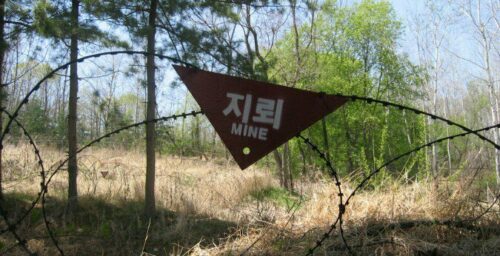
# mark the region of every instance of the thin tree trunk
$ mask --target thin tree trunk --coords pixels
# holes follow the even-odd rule
[[[431,173],[433,180],[436,180],[437,178],[438,167],[437,164],[437,148],[435,144],[432,144],[431,149]],[[431,128],[432,120],[431,121],[429,116],[428,121],[429,124],[428,127]],[[433,140],[433,137],[431,137],[430,136],[429,141]]]
[[[285,187],[284,176],[282,163],[282,158],[277,148],[273,151],[273,155],[277,166],[279,179],[280,181],[280,185],[281,187]]]
[[[184,156],[185,154],[186,148],[184,142],[185,140],[186,121],[185,118],[182,118],[181,125],[181,140],[183,143],[181,143],[181,156]],[[183,112],[184,114],[187,110],[188,100],[189,92],[186,92],[184,103]]]
[[[194,127],[192,129],[192,137],[194,149],[195,152],[199,152],[200,156],[202,152],[201,149],[201,139],[200,124],[199,117],[194,117],[193,120],[193,125]]]
[[[432,105],[433,103],[433,113],[437,115],[437,107],[438,87],[438,83],[439,81],[438,74],[440,67],[440,56],[439,52],[440,44],[436,38],[436,34],[434,34],[435,49],[434,76],[433,100]],[[438,175],[438,149],[436,144],[432,144],[431,150],[432,152],[432,175],[435,182],[435,186],[437,189],[438,185],[437,181]],[[436,122],[429,118],[430,124],[434,124]],[[435,130],[431,139],[435,139]]]
[[[76,61],[78,57],[78,32],[79,0],[72,0],[71,19],[72,26],[70,52],[70,61],[73,62],[70,66],[70,84],[68,122],[68,151],[69,155],[68,168],[68,209],[70,214],[74,213],[78,205],[77,175],[78,171],[77,160],[76,153],[77,155],[77,106],[78,84],[78,73],[77,69],[78,65]]]
[[[212,143],[211,141],[212,150],[211,159],[214,159],[216,157],[217,153],[217,147],[216,142],[217,134],[214,128],[212,135],[211,133],[212,137]]]
[[[65,75],[63,84],[62,88],[61,105],[62,108],[61,109],[63,114],[66,113],[66,102],[65,102],[67,90],[67,84],[69,75],[68,74],[69,69],[65,69]]]
[[[7,44],[4,38],[4,28],[5,22],[4,18],[5,10],[5,0],[0,0],[0,109],[3,108],[3,102],[5,97],[5,93],[3,81],[3,65],[5,53],[7,49]],[[3,200],[2,175],[2,153],[3,145],[0,145],[0,200]],[[0,113],[0,131],[3,131],[3,113]]]
[[[288,178],[288,191],[293,192],[294,190],[294,185],[293,172],[292,163],[291,152],[289,146],[289,142],[286,142],[285,147],[284,157],[286,160],[286,167]]]
[[[47,117],[49,117],[49,104],[48,87],[48,83],[46,80],[43,87],[44,95],[44,115]]]
[[[344,116],[343,121],[344,119],[345,135],[345,136],[347,143],[348,167],[348,172],[352,172],[354,167],[353,152],[353,145],[357,144],[351,140],[351,136],[350,129],[347,117],[346,111],[344,110],[342,110],[342,112]]]
[[[291,191],[291,174],[289,156],[289,142],[286,142],[283,147],[282,163],[284,179],[284,187],[289,191]]]
[[[402,113],[405,125],[405,128],[407,137],[408,145],[412,146],[412,142],[410,134],[410,129],[408,123],[407,117],[406,115],[406,111],[402,110],[404,111]]]
[[[494,85],[489,85],[490,89],[491,109],[492,120],[494,124],[498,124],[498,107],[497,98],[495,93]],[[500,152],[498,148],[495,148],[495,168],[497,181],[497,185],[500,186]],[[500,137],[498,129],[493,129],[494,142],[498,145]]]
[[[452,173],[452,168],[451,149],[451,140],[447,140],[447,149],[448,167],[448,175],[451,175]],[[445,98],[445,103],[443,109],[444,107],[445,118],[449,119],[449,103],[448,94]],[[446,129],[447,136],[450,136],[450,125],[449,127],[447,124]]]
[[[298,148],[302,158],[302,175],[306,175],[307,174],[306,159],[306,153],[304,149],[303,150],[302,142],[299,142],[298,144]]]
[[[156,97],[155,74],[155,65],[153,52],[155,52],[155,34],[156,30],[155,28],[156,18],[157,0],[151,0],[150,4],[148,28],[147,43],[147,51],[148,53],[146,66],[147,70],[147,87],[148,91],[147,108],[147,120],[152,120],[155,118],[156,108]],[[155,146],[156,142],[155,137],[155,123],[151,122],[146,124],[146,175],[145,198],[145,215],[150,218],[154,216],[156,211],[155,202]]]
[[[330,149],[328,137],[328,134],[326,122],[326,117],[323,117],[322,120],[322,126],[323,140],[326,153],[326,157],[329,162],[330,160]]]
[[[492,120],[495,125],[499,122],[499,117],[498,112],[499,114],[498,98],[496,93],[495,82],[492,74],[490,62],[489,49],[486,37],[484,34],[484,31],[482,31],[483,37],[483,60],[486,65],[485,69],[487,73],[488,79],[488,86],[489,88]],[[495,148],[495,166],[497,182],[497,186],[500,186],[500,150],[497,148]],[[499,129],[493,129],[494,141],[497,145],[499,143],[500,139]]]
[[[310,166],[314,171],[316,168],[316,166],[313,160],[312,161],[312,157],[314,153],[311,147],[310,147],[306,145],[304,150],[305,150],[306,161],[309,167]],[[307,134],[310,140],[312,140],[314,136],[313,137],[312,130],[313,129],[307,129]]]

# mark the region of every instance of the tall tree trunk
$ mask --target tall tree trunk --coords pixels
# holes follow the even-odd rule
[[[5,93],[3,81],[3,65],[5,53],[7,49],[7,44],[4,38],[4,30],[5,22],[4,18],[5,10],[5,0],[0,0],[0,109],[4,107],[3,101],[5,97]],[[2,175],[2,153],[3,145],[0,145],[0,200],[3,200]],[[3,131],[3,113],[0,113],[0,131]]]
[[[452,166],[451,147],[451,140],[447,140],[447,149],[448,167],[448,175],[451,175],[452,173]],[[445,115],[445,118],[450,119],[449,102],[448,95],[446,95],[445,99],[445,103],[443,107]],[[450,136],[450,127],[448,124],[446,127],[446,136]]]
[[[156,31],[155,26],[157,13],[156,13],[158,1],[156,0],[151,0],[150,4],[148,28],[147,41],[147,52],[148,52],[146,65],[147,71],[147,113],[146,120],[152,120],[155,118],[156,110],[156,97],[155,74],[155,62],[154,58],[155,46],[155,33]],[[151,122],[146,124],[146,174],[145,197],[145,215],[150,218],[154,216],[156,211],[155,204],[155,146],[156,142],[155,135],[155,123]]]
[[[48,87],[48,83],[46,80],[43,87],[43,95],[44,99],[43,106],[44,104],[43,110],[45,116],[48,117],[49,117],[49,104]]]
[[[496,125],[499,121],[499,105],[496,84],[497,82],[494,76],[494,70],[492,66],[492,56],[490,55],[495,48],[495,43],[497,42],[496,33],[488,29],[487,23],[492,19],[496,20],[498,28],[498,22],[496,18],[497,14],[493,7],[491,16],[486,13],[483,15],[484,6],[481,3],[481,1],[473,1],[469,0],[462,6],[460,6],[460,11],[469,18],[476,31],[473,31],[480,35],[480,43],[482,54],[482,64],[485,66],[481,66],[487,77],[487,85],[489,90],[490,106],[492,120]],[[497,182],[497,186],[500,187],[500,150],[495,147],[495,167]],[[500,141],[499,129],[493,129],[494,141],[497,145]],[[472,10],[474,2],[476,10]]]
[[[356,144],[356,142],[353,142],[351,138],[350,128],[349,123],[347,116],[347,112],[343,109],[344,110],[341,110],[344,116],[343,117],[345,132],[345,137],[347,142],[347,146],[348,166],[348,172],[352,172],[354,169],[354,147]]]
[[[436,38],[437,36],[434,32],[433,36],[434,46],[435,44],[434,55],[435,57],[433,70],[434,74],[434,78],[433,99],[432,103],[433,113],[437,114],[438,107],[437,104],[438,91],[439,77],[439,71],[441,66],[440,61],[440,44]],[[432,144],[431,148],[432,156],[432,175],[435,182],[434,186],[437,188],[439,185],[437,181],[438,177],[438,149],[436,144]],[[431,139],[432,140],[436,139],[436,132],[434,128],[434,129]],[[434,119],[428,118],[431,125],[435,123]]]
[[[283,175],[284,179],[283,181],[284,183],[284,188],[288,190],[290,190],[290,177],[289,173],[290,167],[289,169],[288,154],[289,149],[288,144],[288,142],[286,142],[283,147],[283,152],[281,160],[282,160]]]
[[[499,112],[498,108],[498,99],[496,95],[496,91],[494,85],[493,79],[491,75],[489,64],[487,70],[488,70],[489,84],[489,90],[491,105],[490,109],[493,123],[496,124],[499,122],[498,113]],[[497,184],[500,188],[500,150],[497,148],[495,148],[495,167],[497,182]],[[493,140],[497,145],[500,141],[500,136],[499,131],[497,128],[493,129],[494,140]]]
[[[435,144],[432,144],[431,149],[431,172],[432,178],[435,182],[436,181],[438,173],[437,154],[437,148]],[[428,120],[428,124],[429,130],[431,129],[431,125],[434,123],[429,116]],[[430,141],[434,140],[434,136],[429,135],[429,141]]]
[[[78,57],[78,44],[79,0],[72,0],[71,19],[72,27],[70,49],[70,60],[72,63],[70,66],[70,85],[68,119],[68,151],[69,155],[68,168],[68,207],[69,213],[74,213],[74,212],[78,205],[77,175],[78,171],[77,160],[76,153],[77,155],[77,106],[78,84],[78,73],[77,69],[78,65],[76,61]]]
[[[327,160],[330,161],[330,149],[328,137],[328,134],[326,122],[326,117],[323,117],[322,120],[322,126],[323,140],[326,153]]]
[[[302,142],[299,142],[298,145],[299,152],[301,156],[302,160],[302,175],[304,175],[304,177],[307,173],[307,164],[306,160],[307,158],[305,150],[303,149]]]
[[[481,32],[483,43],[483,61],[485,64],[485,70],[487,74],[488,79],[488,83],[490,98],[491,110],[492,120],[495,125],[499,122],[499,106],[498,99],[495,86],[495,80],[493,76],[492,71],[490,60],[490,50],[489,46],[488,41],[485,34],[484,27]],[[495,166],[497,182],[497,186],[500,187],[500,150],[497,148],[495,148]],[[499,128],[493,129],[494,141],[497,145],[500,141]]]
[[[186,129],[186,119],[184,118],[182,118],[181,125],[181,132],[180,137],[182,142],[186,141],[185,131]],[[184,101],[183,112],[184,114],[187,110],[189,93],[187,90],[185,96]],[[181,156],[185,156],[186,151],[186,147],[184,143],[181,143]]]
[[[285,187],[284,173],[283,170],[283,163],[282,158],[277,148],[273,151],[273,155],[277,166],[279,179],[280,181],[280,185],[281,187]]]
[[[287,185],[286,187],[288,191],[293,192],[294,188],[293,176],[292,167],[292,162],[290,149],[289,145],[289,141],[287,141],[284,146],[284,151],[283,155],[284,163],[284,169],[286,173],[285,174],[287,177]]]

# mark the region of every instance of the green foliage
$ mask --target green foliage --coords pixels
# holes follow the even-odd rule
[[[56,146],[60,148],[63,148],[66,144],[67,146],[67,121],[66,114],[62,112],[61,111],[57,117],[56,115],[56,120],[54,120],[54,124],[52,128],[51,129],[52,137],[57,138],[56,142]]]
[[[423,85],[430,80],[426,70],[412,63],[407,56],[399,52],[398,45],[404,27],[388,1],[363,0],[345,6],[334,0],[320,1],[314,5],[311,1],[302,1],[309,11],[316,10],[313,23],[305,13],[298,15],[297,36],[290,23],[285,23],[285,34],[277,34],[275,45],[262,47],[264,39],[260,38],[262,60],[257,55],[256,46],[245,46],[244,36],[253,37],[252,33],[245,35],[228,36],[235,27],[245,23],[245,5],[227,3],[215,0],[199,1],[188,0],[176,1],[161,0],[159,4],[156,28],[158,33],[157,52],[172,55],[207,69],[274,82],[288,86],[327,93],[355,94],[421,108],[421,104],[426,101]],[[325,151],[328,143],[328,156],[341,175],[350,174],[362,178],[394,157],[433,140],[430,135],[440,137],[461,131],[438,122],[428,122],[424,117],[411,113],[358,101],[348,103],[334,113],[326,117],[326,132],[320,123],[312,125],[304,134]],[[115,1],[81,0],[81,22],[78,33],[82,41],[107,47],[129,47],[126,43],[120,41],[127,31],[133,44],[143,47],[147,29],[148,11],[144,1]],[[93,95],[79,101],[88,111],[80,115],[81,128],[79,136],[86,143],[106,133],[141,120],[144,113],[144,99],[133,93],[123,93],[101,97],[97,88]],[[195,156],[206,155],[229,157],[206,119],[197,117],[157,124],[158,146],[161,153]],[[71,32],[69,2],[50,0],[33,1],[8,1],[7,16],[29,24],[32,31],[58,42],[66,42]],[[56,137],[62,147],[66,141],[67,123],[65,109],[54,111],[45,109],[43,98],[30,101],[21,116],[26,128],[36,136]],[[462,96],[467,113],[450,113],[448,118],[459,122],[479,125],[486,123],[490,104],[483,80],[469,82],[467,90]],[[423,150],[386,166],[373,184],[381,184],[389,179],[405,176],[412,178],[423,178],[429,170],[429,158]],[[325,164],[298,139],[289,141],[290,154],[287,158],[294,178],[320,168],[326,172]],[[140,127],[120,133],[106,140],[107,145],[118,145],[130,148],[143,145],[144,129]],[[19,64],[15,68],[24,69],[39,65],[30,72],[30,78],[22,81],[30,84],[52,70],[48,64],[27,61]],[[460,149],[478,141],[455,140],[451,149],[452,161],[458,161],[464,154]],[[439,159],[447,157],[446,143],[437,145]],[[142,66],[133,64],[127,79],[142,72]],[[183,112],[195,105],[190,98],[184,107],[176,111]],[[120,40],[113,33],[108,34],[100,28],[120,31]],[[290,8],[277,8],[276,15],[288,14]],[[272,166],[274,160],[271,156],[261,163],[267,167]],[[205,18],[210,25],[195,22],[196,18]],[[261,17],[257,14],[253,21]]]
[[[66,4],[58,1],[42,0],[38,0],[34,7],[33,13],[34,19],[32,28],[41,36],[52,39],[58,42],[69,39],[73,30],[71,20],[71,8]],[[100,42],[103,47],[116,47],[127,48],[130,46],[126,42],[121,40],[115,35],[107,31],[102,31],[96,23],[96,18],[93,18],[99,13],[93,13],[94,9],[89,7],[88,1],[83,1],[83,8],[80,15],[85,17],[84,19],[80,19],[77,30],[79,40],[93,43]]]
[[[25,127],[32,136],[46,134],[48,129],[51,125],[50,120],[48,116],[46,111],[40,100],[35,99],[27,104],[26,109],[21,117],[21,121]]]
[[[7,51],[9,47],[9,43],[13,42],[19,39],[20,35],[24,33],[29,34],[33,31],[33,27],[31,25],[32,21],[32,17],[29,6],[30,6],[33,0],[19,0],[15,1],[4,1],[5,7],[4,20],[9,21],[7,28],[8,33],[5,33],[5,27],[4,30],[4,38],[0,38],[0,51],[3,52]]]
[[[304,200],[299,194],[293,192],[289,192],[288,190],[281,188],[274,187],[270,187],[265,189],[257,191],[251,193],[251,197],[259,201],[270,201],[274,202],[283,207],[286,207],[286,209],[291,209],[296,208],[300,206],[300,202]]]
[[[110,239],[112,236],[112,230],[110,224],[107,222],[102,222],[100,226],[100,234],[103,238],[108,239]]]
[[[36,223],[42,220],[43,216],[43,213],[41,208],[33,208],[33,209],[30,214],[30,222],[32,223]]]
[[[107,132],[110,132],[122,127],[128,125],[132,123],[131,118],[130,116],[125,115],[124,111],[120,108],[119,104],[117,101],[113,101],[112,105],[111,103],[111,108],[108,113],[107,119],[105,123],[105,128]]]
[[[315,24],[303,24],[299,29],[299,43],[297,47],[294,33],[286,34],[284,38],[277,42],[275,50],[271,53],[272,67],[269,73],[275,74],[274,78],[278,83],[323,92],[361,95],[409,105],[422,97],[420,93],[424,75],[421,69],[410,62],[406,56],[397,53],[396,43],[401,33],[402,26],[389,3],[366,0],[348,7],[339,7],[332,1],[326,1],[322,7]],[[332,161],[342,174],[360,171],[366,175],[397,155],[418,146],[424,129],[422,118],[412,114],[385,108],[381,106],[373,106],[360,102],[353,102],[345,105],[335,113],[326,117],[328,138],[331,144],[329,153]],[[315,124],[307,132],[316,144],[323,145],[324,138],[321,124]],[[382,172],[391,175],[396,175],[408,165],[404,160],[386,167]],[[312,25],[316,31],[317,41],[311,42]],[[415,163],[420,161],[421,156],[412,156],[410,162]],[[296,147],[292,147],[293,155],[300,155]],[[325,166],[316,157],[316,166]],[[296,47],[300,48],[298,58]],[[417,168],[414,163],[411,168]]]

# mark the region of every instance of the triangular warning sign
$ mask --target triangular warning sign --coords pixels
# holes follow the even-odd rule
[[[174,65],[175,69],[229,150],[241,169],[246,168],[272,151],[326,115],[343,105],[347,100],[346,98],[292,88],[200,70]]]

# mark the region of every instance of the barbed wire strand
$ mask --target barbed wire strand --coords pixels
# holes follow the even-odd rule
[[[122,127],[106,134],[105,134],[94,140],[77,150],[77,154],[74,156],[69,156],[65,160],[61,161],[58,166],[48,177],[45,188],[49,187],[48,186],[52,179],[71,158],[77,157],[78,154],[100,142],[104,139],[109,138],[114,135],[116,135],[123,131],[149,123],[156,123],[162,121],[176,120],[178,118],[186,118],[192,116],[194,117],[198,115],[203,114],[202,111],[190,111],[192,112],[187,112],[164,117],[157,118],[152,120],[147,120]],[[52,241],[59,251],[60,255],[64,255],[63,251],[58,244],[58,242],[53,233],[50,227],[50,223],[46,218],[45,221],[46,227],[50,237],[53,237]],[[45,199],[47,192],[47,188],[42,192],[42,211],[46,217]]]
[[[45,184],[46,174],[40,152],[40,151],[32,137],[22,124],[8,112],[4,110],[4,111],[22,130],[24,135],[28,137],[30,143],[34,148],[35,153],[39,159],[38,163],[43,170],[39,173],[42,177],[42,182],[40,183],[41,191],[36,199],[31,204],[30,208],[18,219],[12,225],[8,219],[8,213],[2,208],[0,208],[0,212],[7,224],[8,228],[0,231],[0,234],[4,233],[8,231],[12,232],[19,244],[25,246],[26,242],[15,233],[17,226],[26,218],[41,199],[41,203],[44,222],[50,238],[58,250],[61,255],[65,255],[63,251],[60,247],[56,238],[50,227],[45,205],[46,201],[46,195],[48,192],[48,185],[57,172],[63,167],[70,158],[70,156],[64,160],[59,162],[59,164],[52,173]],[[195,116],[199,114],[204,114],[200,111],[193,111],[190,112],[157,118],[150,121],[143,121],[120,128],[104,135],[90,142],[78,150],[77,154],[106,138],[108,138],[123,131],[152,122],[166,121],[179,118],[185,118],[191,116]]]
[[[22,238],[16,231],[20,221],[16,221],[13,223],[11,223],[8,217],[8,212],[0,203],[0,214],[8,227],[0,233],[2,234],[8,231],[13,235],[16,240],[16,244],[8,248],[9,251],[18,246],[20,246],[28,255],[38,255],[30,251],[27,245],[27,240]],[[11,114],[6,110],[1,108],[1,112],[5,113],[22,131],[24,136],[28,138],[30,144],[34,148],[34,152],[39,161],[37,162],[41,169],[40,173],[42,180],[40,184],[44,184],[45,178],[45,169],[43,164],[43,160],[40,154],[40,151],[32,137],[25,127]],[[36,206],[36,202],[32,202],[30,206],[26,212],[22,215],[24,219],[32,210]],[[0,143],[0,148],[3,149],[3,145],[4,144]]]
[[[71,63],[82,62],[88,59],[96,58],[109,55],[127,54],[128,55],[142,55],[146,56],[152,54],[161,59],[167,59],[175,63],[179,63],[192,68],[199,69],[196,65],[186,62],[176,58],[160,54],[151,53],[144,51],[123,50],[121,51],[109,51],[86,56],[79,58],[75,61],[71,61],[64,64],[53,70],[39,81],[27,94],[15,110],[12,116],[17,117],[22,106],[28,103],[29,99],[33,93],[39,89],[43,82],[54,75],[58,71],[67,68]],[[367,102],[368,104],[375,103],[381,104],[385,106],[390,106],[395,107],[401,110],[405,109],[413,112],[418,115],[425,115],[444,122],[451,126],[455,126],[460,128],[465,131],[472,131],[471,129],[447,119],[436,115],[410,107],[399,104],[367,97],[352,95],[345,95],[337,93],[332,95],[340,97],[346,98],[354,102],[354,101],[358,100]],[[489,139],[479,134],[473,133],[477,136],[493,145],[500,150],[500,146]],[[10,118],[4,131],[0,137],[0,142],[2,142],[4,137],[8,132],[8,130],[12,122]]]
[[[68,68],[71,64],[80,62],[84,62],[86,60],[94,58],[98,58],[103,56],[124,54],[129,55],[140,55],[147,56],[151,54],[161,59],[167,59],[175,63],[183,64],[183,65],[194,68],[199,69],[196,65],[186,62],[176,58],[160,54],[155,53],[151,53],[144,51],[123,50],[119,51],[111,51],[103,52],[81,57],[74,61],[70,61],[54,69],[46,75],[40,80],[37,83],[34,87],[30,89],[19,105],[16,108],[12,115],[15,119],[19,113],[21,108],[29,102],[29,100],[33,93],[39,90],[43,83],[43,82],[52,77],[59,71]],[[0,142],[3,141],[5,135],[9,133],[9,129],[13,121],[10,117],[3,132],[0,137]]]
[[[315,152],[317,153],[320,158],[324,161],[326,165],[334,179],[338,192],[339,202],[338,208],[339,212],[338,214],[337,221],[330,226],[330,230],[333,231],[336,227],[338,221],[339,225],[340,234],[345,245],[349,252],[353,255],[353,253],[344,236],[344,231],[342,227],[343,221],[342,217],[345,211],[345,205],[343,201],[343,197],[344,195],[342,191],[340,179],[338,173],[331,162],[326,156],[326,154],[321,151],[318,146],[317,146],[308,138],[306,138],[300,134],[295,137],[300,138],[306,144]],[[315,248],[310,252],[314,252],[315,249],[321,246],[322,241],[317,239]],[[326,235],[330,237],[330,234]]]
[[[488,131],[488,130],[500,128],[500,124],[494,125],[475,130],[468,131],[463,133],[453,135],[435,140],[417,147],[411,150],[399,155],[388,161],[378,168],[372,172],[360,182],[347,198],[344,204],[347,207],[352,199],[358,191],[362,189],[367,182],[383,169],[389,165],[403,158],[435,144],[472,134],[476,134],[480,132]],[[315,251],[324,243],[326,239],[330,237],[332,233],[335,228],[335,224],[339,223],[340,226],[342,226],[342,216],[345,212],[345,208],[343,212],[339,211],[339,215],[328,231],[324,233],[320,240],[317,241],[315,246],[309,249],[306,255],[313,255]],[[489,206],[485,212],[479,216],[484,216],[486,212],[490,210],[497,201],[500,195],[496,195],[496,200]],[[311,141],[299,135],[298,137],[302,139],[307,143]],[[330,161],[325,157],[321,157],[324,153],[320,152],[322,154],[319,156],[326,162]],[[344,244],[347,246],[345,238],[343,238]]]
[[[11,115],[9,115],[9,119],[5,128],[0,137],[0,146],[1,148],[5,135],[9,133],[10,127],[18,115],[22,107],[27,104],[32,94],[38,90],[44,81],[56,74],[57,71],[68,68],[70,64],[77,62],[82,62],[88,59],[111,55],[123,54],[134,55],[142,55],[146,56],[152,54],[161,59],[167,59],[173,62],[182,64],[190,67],[197,68],[196,66],[178,59],[172,57],[154,53],[150,53],[143,51],[109,51],[86,56],[67,63],[54,69],[37,83],[27,94]],[[340,180],[336,171],[331,163],[321,151],[313,144],[309,141],[309,145],[314,149],[325,162],[334,178],[337,187],[339,191],[339,214],[336,221],[331,226],[329,232],[325,233],[324,235],[308,253],[311,254],[329,237],[338,224],[342,238],[349,252],[353,253],[348,244],[344,236],[344,231],[342,226],[343,222],[342,216],[345,212],[346,207],[353,196],[360,189],[380,170],[378,169],[365,178],[350,195],[344,203],[343,200],[343,195],[340,185]],[[424,115],[434,119],[440,120],[448,125],[457,127],[465,131],[460,136],[473,134],[482,140],[491,144],[496,148],[500,150],[500,146],[478,132],[500,127],[496,126],[490,127],[474,131],[467,127],[437,115],[399,104],[375,99],[367,97],[353,95],[333,94],[336,96],[345,98],[351,101],[363,101],[369,104],[374,103],[381,104],[385,107],[394,107],[400,110],[408,110],[418,115]],[[80,149],[77,154],[83,150],[101,141],[102,139],[107,138],[124,130],[139,126],[149,122],[154,122],[192,115],[201,114],[201,111],[197,112],[194,111],[189,114],[183,113],[183,114],[160,118],[149,121],[145,121],[123,127],[102,136],[89,143]],[[41,192],[35,201],[35,205],[42,197],[42,209],[44,213],[46,225],[50,236],[50,223],[46,220],[45,207],[45,195],[48,191],[47,187],[54,176],[62,167],[70,157],[78,157],[76,156],[70,156],[58,166],[48,179],[45,176],[45,172],[43,172],[45,183],[42,182]],[[459,136],[459,135],[447,137],[427,144],[414,150],[414,152],[418,151],[430,145]],[[4,214],[4,209],[0,208],[0,213],[8,224],[8,219],[6,214]],[[14,235],[18,242],[25,245],[26,241]],[[54,237],[53,241],[61,254],[63,253],[58,246],[57,240]],[[8,225],[10,231],[15,233],[16,226]],[[412,154],[407,152],[388,164],[389,164],[407,155]],[[15,223],[21,222],[29,213],[27,213]],[[303,140],[307,139],[302,137]]]

